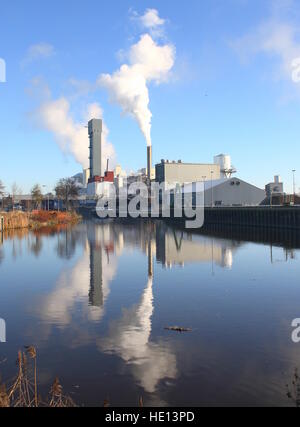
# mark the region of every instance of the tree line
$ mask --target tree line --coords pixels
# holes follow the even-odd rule
[[[54,189],[55,196],[58,200],[62,201],[66,209],[69,210],[71,200],[77,199],[79,195],[80,189],[76,181],[72,178],[63,178],[58,181]],[[40,209],[44,198],[42,188],[39,184],[35,184],[31,190],[31,196],[34,207],[34,209]],[[16,195],[21,195],[22,191],[18,188],[16,184],[13,184],[12,188],[10,193],[5,191],[5,186],[0,179],[0,197],[2,200],[2,208],[3,206],[3,199],[7,194],[12,200],[13,207],[14,205],[14,199]],[[52,194],[48,194],[48,196],[52,196]]]

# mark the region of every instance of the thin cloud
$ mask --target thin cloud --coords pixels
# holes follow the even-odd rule
[[[154,37],[160,38],[164,36],[164,27],[167,21],[159,16],[159,12],[155,9],[148,8],[143,15],[139,15],[136,11],[131,11],[131,19],[139,24],[140,27],[150,33]]]
[[[147,9],[145,13],[145,14],[140,17],[140,21],[143,26],[148,29],[153,29],[164,25],[165,24],[165,20],[159,17],[159,12],[155,9]]]
[[[22,62],[23,66],[28,64],[34,61],[41,59],[49,58],[55,54],[55,50],[53,46],[51,44],[45,43],[39,43],[37,44],[31,45],[28,49],[25,57]]]
[[[300,57],[300,26],[293,20],[288,17],[290,13],[291,5],[295,3],[291,0],[282,0],[274,2],[270,17],[261,23],[251,31],[230,43],[231,47],[235,50],[243,63],[247,62],[256,55],[262,54],[270,58],[278,61],[278,67],[275,69],[276,79],[286,79],[293,82],[293,65],[296,59]]]

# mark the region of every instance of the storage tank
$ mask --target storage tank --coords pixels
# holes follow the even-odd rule
[[[221,172],[221,178],[231,178],[232,174],[236,172],[236,169],[232,166],[231,162],[231,158],[229,155],[221,154],[219,155],[214,157],[214,163],[220,166]]]

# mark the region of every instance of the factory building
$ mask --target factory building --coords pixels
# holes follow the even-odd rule
[[[265,198],[265,191],[238,178],[223,179],[213,180],[204,182],[204,200],[205,206],[257,206],[261,204]],[[185,186],[183,191],[187,193],[193,192],[194,184],[189,184]],[[195,194],[192,196],[196,199]]]
[[[88,124],[88,131],[90,143],[89,149],[90,151],[90,158],[89,156],[90,164],[90,177],[98,176],[102,176],[102,119],[91,119]]]
[[[182,184],[189,183],[198,182],[211,179],[212,176],[214,180],[221,178],[221,168],[219,164],[210,164],[184,163],[179,160],[178,162],[166,160],[161,160],[161,163],[156,165],[156,182],[160,183],[165,183],[165,188],[166,190],[174,188],[179,185],[184,185]]]
[[[87,195],[92,199],[105,196],[108,198],[112,191],[112,187],[114,184],[114,172],[108,170],[109,160],[107,160],[107,167],[106,171],[103,176],[102,165],[102,133],[103,125],[101,119],[93,119],[88,122],[88,131],[90,143],[89,149],[90,151],[90,157],[89,155],[90,165],[89,172],[85,171],[83,180],[84,182],[88,181],[87,188]]]
[[[87,191],[87,196],[90,196],[91,198],[96,197],[110,197],[114,194],[113,190],[114,184],[114,172],[110,171],[106,171],[104,175],[104,177],[96,176],[90,179],[88,184]]]
[[[277,175],[277,176],[274,177],[274,182],[272,182],[266,185],[265,190],[266,188],[266,194],[268,198],[270,198],[274,195],[283,195],[284,193],[284,188],[282,180],[281,182],[281,177]]]

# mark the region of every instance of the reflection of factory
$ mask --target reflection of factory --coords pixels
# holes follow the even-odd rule
[[[137,247],[145,253],[148,257],[148,274],[150,278],[153,274],[153,258],[156,257],[157,261],[165,266],[180,265],[191,263],[208,262],[212,261],[222,267],[230,268],[232,266],[234,253],[240,245],[231,241],[219,238],[212,238],[197,234],[190,234],[183,231],[170,228],[163,223],[159,222],[155,223],[146,221],[140,223],[139,226],[126,223],[126,225],[113,222],[98,227],[91,223],[88,233],[91,252],[91,297],[93,297],[93,304],[102,300],[101,292],[97,287],[101,286],[102,281],[101,274],[104,262],[106,266],[112,254],[120,255],[126,246],[127,249]]]
[[[103,284],[102,273],[103,269],[102,260],[102,248],[96,249],[94,246],[90,245],[90,281],[89,302],[91,306],[99,307],[103,306],[104,301],[103,300]]]
[[[115,248],[109,228],[105,227],[95,227],[94,224],[88,224],[88,238],[90,253],[90,281],[89,300],[89,304],[94,307],[103,307],[107,296],[109,292],[108,283],[105,279],[109,270],[111,258],[109,257],[115,252]]]
[[[125,233],[123,227],[113,223],[108,223],[99,227],[93,223],[87,223],[87,229],[90,254],[90,279],[89,302],[92,307],[103,307],[108,290],[103,277],[110,263],[111,258],[114,254],[118,255],[122,253],[125,246],[138,246],[142,251],[148,255],[148,276],[152,278],[153,270],[153,254],[155,254],[155,239],[151,238],[151,233],[152,229],[144,225],[140,227],[126,227]],[[146,237],[150,237],[148,241]]]
[[[222,267],[231,268],[233,263],[233,252],[237,249],[237,245],[226,240],[212,238],[199,235],[191,235],[179,230],[165,228],[161,228],[157,233],[156,238],[157,256],[157,260],[165,266],[170,268],[174,265],[179,265],[183,266],[188,263],[210,262],[214,262]]]
[[[255,206],[260,204],[265,198],[265,191],[254,186],[240,179],[231,177],[237,170],[232,166],[230,156],[222,154],[214,157],[214,162],[211,164],[206,164],[194,163],[194,164],[164,160],[159,164],[156,165],[156,181],[160,184],[164,183],[165,189],[174,189],[178,192],[183,187],[183,192],[192,194],[196,199],[195,187],[195,183],[201,183],[201,187],[200,192],[204,191],[204,202],[205,206]]]

